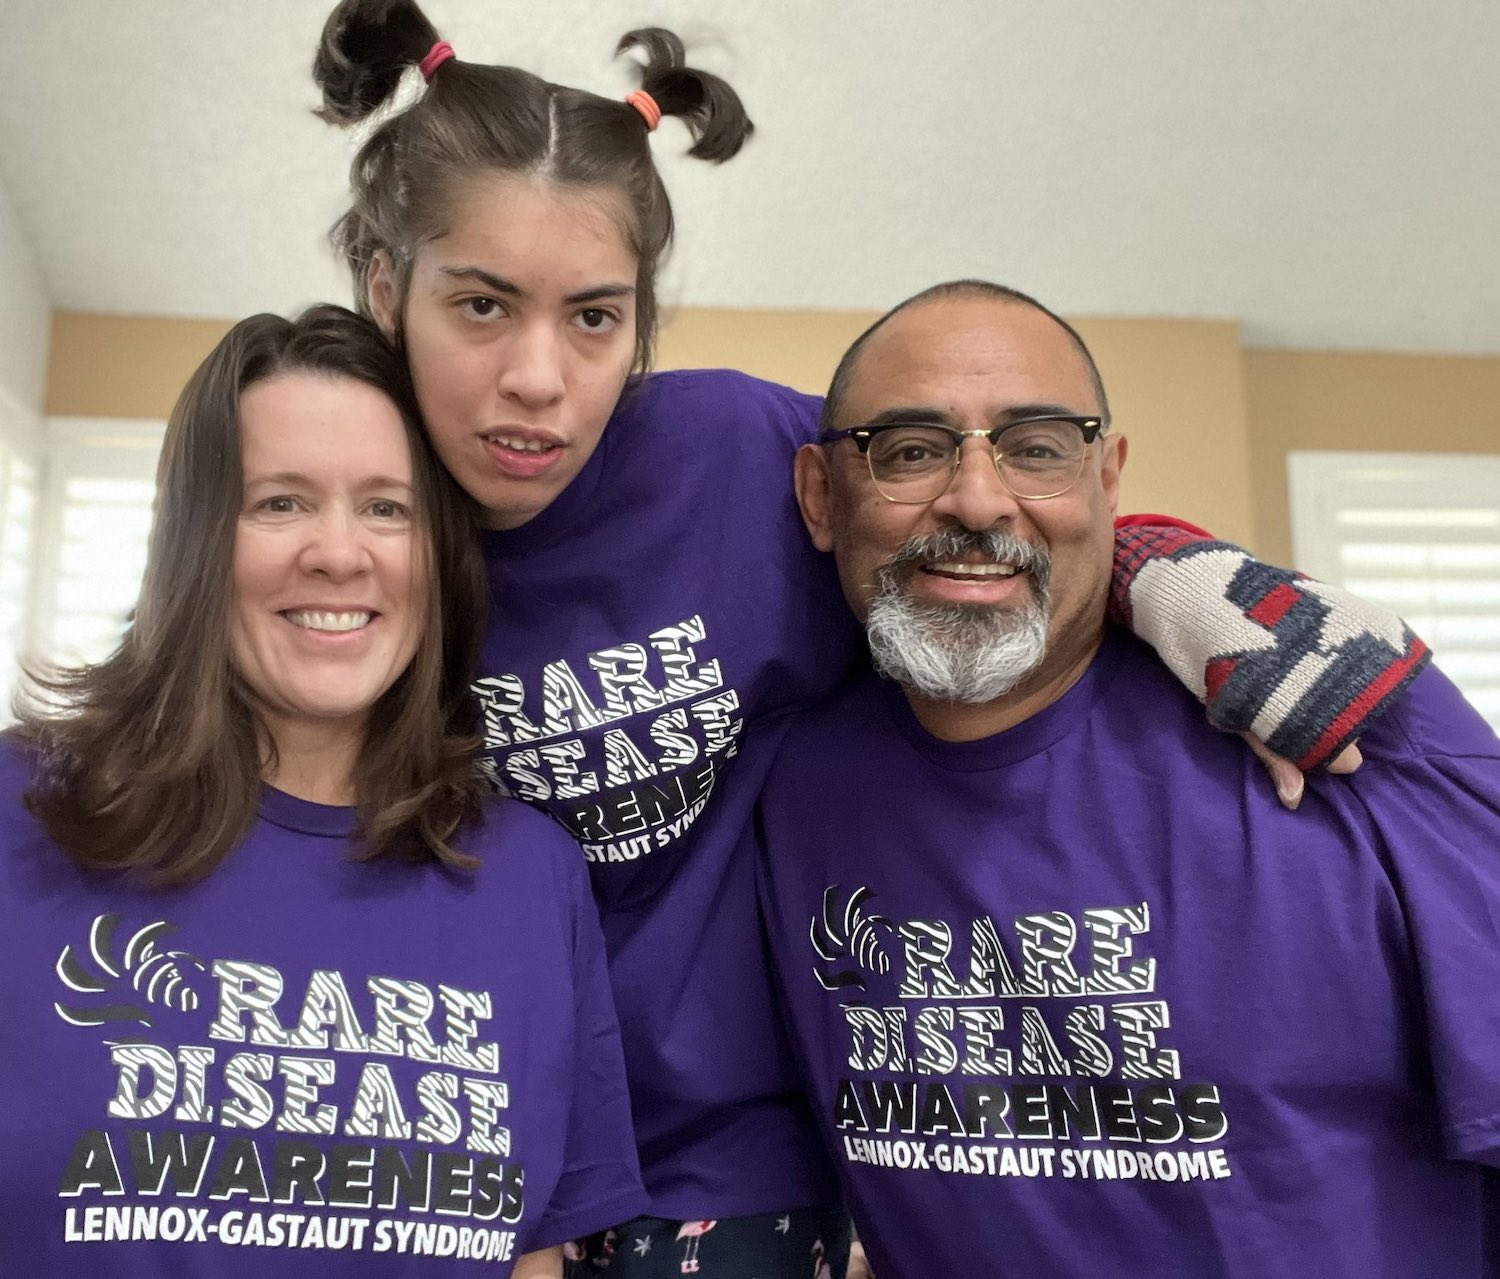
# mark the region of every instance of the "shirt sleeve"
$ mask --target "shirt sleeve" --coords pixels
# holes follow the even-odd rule
[[[1413,734],[1411,753],[1398,761],[1373,760],[1346,781],[1354,802],[1364,807],[1374,828],[1403,911],[1419,983],[1433,1082],[1440,1112],[1445,1150],[1451,1156],[1500,1167],[1500,742],[1452,686],[1434,672],[1424,677],[1424,713],[1437,697],[1446,705],[1444,745],[1435,750],[1432,734]]]
[[[1176,677],[1206,706],[1211,723],[1228,730],[1250,730],[1272,750],[1307,770],[1328,763],[1396,699],[1431,658],[1427,646],[1398,617],[1340,589],[1258,561],[1243,549],[1164,516],[1160,523],[1141,523],[1142,517],[1129,517],[1118,524],[1109,617],[1149,643]]]
[[[597,912],[588,888],[581,856],[570,841],[563,886],[574,906],[575,1051],[572,1095],[562,1171],[552,1197],[526,1244],[528,1252],[560,1244],[627,1221],[645,1211],[647,1201],[641,1182],[621,1042]]]

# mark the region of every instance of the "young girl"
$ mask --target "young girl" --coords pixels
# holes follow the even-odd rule
[[[602,917],[631,1084],[632,1111],[651,1212],[603,1243],[617,1274],[802,1275],[817,1254],[842,1274],[841,1213],[782,1034],[765,959],[746,840],[750,811],[782,720],[831,690],[862,650],[827,560],[808,543],[790,491],[792,454],[817,434],[818,400],[732,372],[645,373],[656,328],[655,269],[672,236],[672,213],[649,149],[660,116],[680,117],[695,138],[690,154],[719,162],[735,155],[752,129],[739,100],[722,80],[685,66],[682,45],[667,31],[631,31],[619,47],[643,53],[642,89],[622,103],[550,83],[519,69],[461,61],[410,0],[345,0],[331,15],[314,65],[329,120],[351,125],[386,105],[412,67],[427,81],[415,103],[376,125],[353,165],[353,203],[334,235],[353,272],[357,301],[407,352],[429,434],[444,464],[480,506],[492,600],[478,683],[490,773],[501,788],[550,812],[581,843]]]
[[[405,367],[370,323],[340,308],[318,307],[294,322],[263,314],[235,326],[192,379],[167,427],[147,576],[126,638],[108,661],[46,682],[54,701],[30,707],[0,758],[0,982],[7,1080],[16,1101],[0,1115],[0,1273],[7,1275],[355,1276],[561,1275],[561,1245],[642,1208],[622,1061],[595,910],[572,841],[522,804],[487,804],[471,764],[472,703],[466,689],[483,589],[466,508],[423,441]]]

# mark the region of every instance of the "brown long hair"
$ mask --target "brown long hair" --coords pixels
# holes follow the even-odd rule
[[[382,120],[362,146],[351,169],[352,206],[334,227],[333,242],[353,271],[357,307],[369,315],[368,278],[376,253],[388,255],[403,302],[416,249],[444,229],[444,219],[465,182],[485,173],[532,175],[563,185],[612,189],[623,195],[629,223],[621,228],[637,260],[635,368],[649,368],[657,324],[656,271],[674,233],[670,200],[652,159],[644,117],[628,103],[546,81],[521,69],[452,60],[437,67],[427,88],[411,106]],[[312,72],[323,96],[322,118],[343,126],[362,121],[390,101],[406,72],[420,63],[438,39],[435,29],[413,0],[342,0],[326,23]],[[719,163],[734,156],[754,129],[739,98],[723,79],[687,66],[682,41],[664,28],[644,28],[626,33],[615,52],[637,49],[645,54],[641,83],[665,115],[682,119],[695,139],[689,155]]]
[[[247,386],[281,373],[308,371],[357,379],[385,393],[400,410],[412,459],[416,517],[425,530],[425,572],[430,579],[424,631],[410,666],[373,707],[354,775],[363,854],[473,864],[452,841],[479,814],[483,789],[473,765],[475,710],[468,688],[488,603],[471,500],[450,479],[427,445],[405,362],[371,322],[340,307],[318,305],[292,321],[265,313],[237,323],[191,377],[169,420],[158,470],[157,502],[139,601],[119,648],[98,665],[54,671],[27,670],[14,733],[34,749],[38,767],[25,801],[52,838],[85,867],[133,869],[159,884],[188,883],[207,874],[246,836],[255,819],[262,778],[273,749],[231,660],[228,635],[236,526],[243,499],[239,405]]]

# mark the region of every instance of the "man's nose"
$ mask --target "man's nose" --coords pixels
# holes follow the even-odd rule
[[[962,442],[959,453],[959,463],[948,487],[932,504],[933,513],[956,522],[973,531],[984,531],[1007,519],[1013,518],[1020,509],[1016,498],[1004,485],[998,471],[992,446],[987,439],[969,438]]]

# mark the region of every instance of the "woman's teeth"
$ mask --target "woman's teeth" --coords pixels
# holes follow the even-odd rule
[[[288,620],[299,627],[320,631],[352,631],[366,626],[373,615],[368,611],[348,612],[301,611],[285,613]]]

